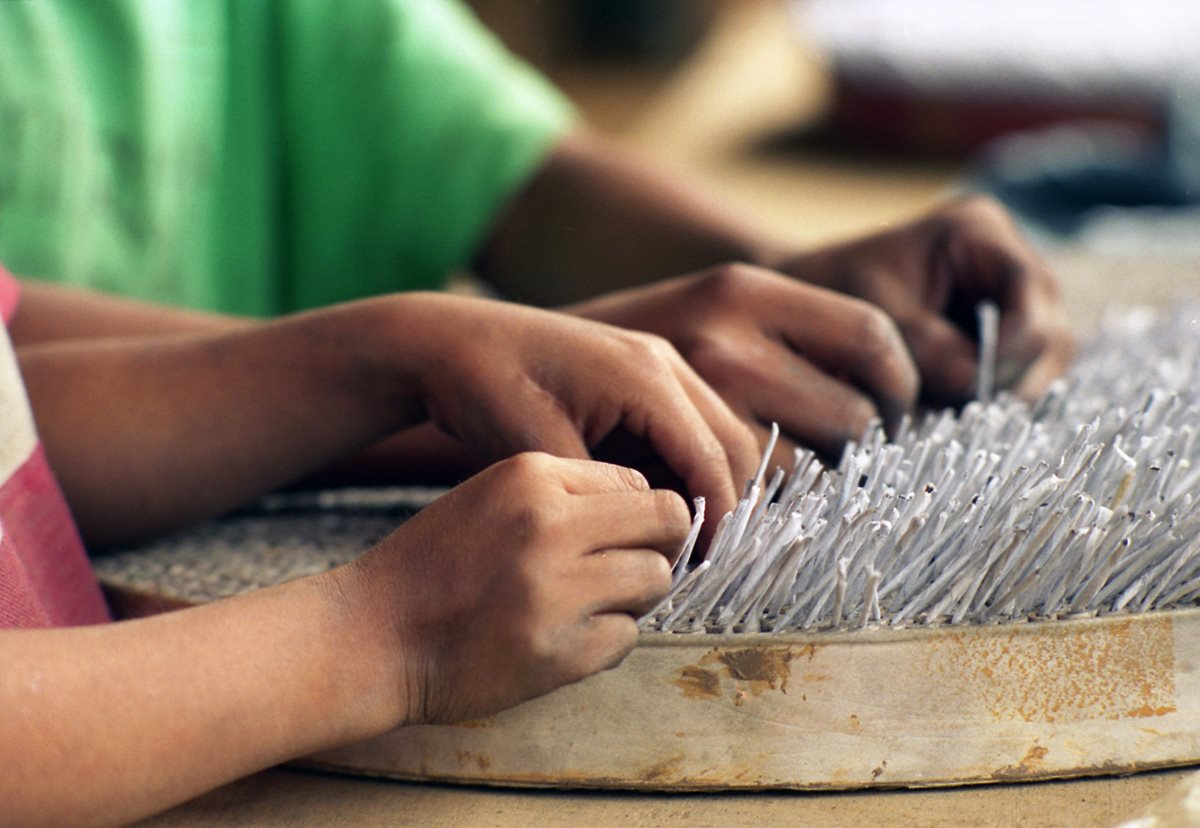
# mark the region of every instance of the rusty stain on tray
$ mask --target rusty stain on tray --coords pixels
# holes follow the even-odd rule
[[[480,772],[487,773],[491,768],[492,763],[490,758],[482,752],[476,753],[460,748],[455,750],[455,757],[460,769],[468,769],[473,765],[477,767]]]
[[[757,695],[767,689],[779,689],[785,693],[790,675],[790,663],[795,655],[789,647],[750,647],[720,652],[718,658],[726,667],[730,676],[736,680],[748,682],[753,693]]]
[[[1003,635],[980,635],[971,631],[945,633],[931,652],[930,674],[942,676],[942,686],[953,695],[970,694],[984,704],[995,721],[1065,722],[1163,716],[1176,712],[1174,669],[1174,638],[1172,618],[1164,616],[1099,625],[1020,628]]]
[[[693,700],[714,699],[720,697],[720,675],[715,671],[692,665],[688,665],[678,670],[679,676],[671,682],[680,689],[685,697]]]
[[[647,783],[663,782],[679,777],[687,756],[681,753],[665,759],[647,768],[637,771],[634,775],[640,780]]]
[[[997,769],[992,775],[994,779],[1001,780],[1011,779],[1013,780],[1033,777],[1042,769],[1043,761],[1049,752],[1048,748],[1034,743],[1019,762]]]
[[[727,677],[732,683],[732,698],[736,704],[741,704],[748,697],[756,697],[771,689],[786,693],[792,672],[792,662],[805,657],[811,662],[819,646],[811,644],[796,647],[755,646],[738,648],[713,648],[704,654],[697,663],[679,668],[672,684],[679,688],[685,698],[696,700],[711,700],[722,696],[722,678]],[[807,673],[802,680],[819,681],[828,677]]]

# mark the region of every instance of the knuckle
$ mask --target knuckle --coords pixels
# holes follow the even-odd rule
[[[488,469],[486,473],[494,476],[497,492],[504,492],[510,503],[541,503],[550,501],[555,490],[551,482],[556,479],[554,472],[561,460],[543,452],[528,451],[513,455],[498,462]]]
[[[649,365],[664,369],[663,363],[670,362],[678,357],[676,349],[668,340],[661,336],[655,334],[637,331],[630,331],[628,340],[630,347],[634,352],[635,364],[644,366]]]
[[[561,659],[561,650],[559,637],[556,633],[556,626],[550,623],[529,622],[519,630],[517,646],[517,651],[525,653],[534,664],[554,663]]]
[[[547,453],[536,451],[527,451],[516,454],[501,463],[508,473],[520,479],[530,479],[540,481],[550,469],[554,462],[554,458]]]
[[[744,360],[743,349],[739,349],[736,343],[725,337],[714,335],[707,331],[699,334],[688,349],[687,356],[689,362],[702,377],[711,384],[724,385],[740,376],[739,362]]]
[[[1008,211],[998,200],[988,194],[974,193],[959,197],[951,205],[949,213],[952,217],[968,223],[978,222],[987,224],[998,223],[1006,224],[1011,220]]]
[[[633,649],[636,644],[638,636],[636,623],[630,616],[616,619],[606,637],[597,669],[605,670],[617,667]]]
[[[694,450],[695,461],[695,469],[706,468],[712,469],[725,467],[728,459],[725,448],[716,434],[710,431],[698,435],[698,440]]]
[[[764,278],[764,274],[755,267],[743,263],[731,262],[716,266],[705,273],[698,283],[701,289],[713,299],[726,304],[731,304],[741,301],[749,290]]]
[[[511,508],[508,531],[520,542],[531,545],[556,536],[559,527],[562,523],[562,515],[552,499],[535,498],[523,499]]]
[[[620,465],[612,465],[611,468],[617,483],[627,489],[634,491],[650,491],[650,486],[648,480],[641,472],[631,467]]]

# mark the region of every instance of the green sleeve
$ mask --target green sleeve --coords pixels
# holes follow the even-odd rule
[[[439,287],[448,273],[468,262],[504,202],[536,169],[573,117],[570,107],[546,82],[511,56],[454,0],[0,0],[0,256],[14,271],[159,301],[217,310],[268,315],[391,290]]]
[[[335,4],[295,0],[284,7],[279,38],[282,91],[284,226],[288,228],[284,264],[290,271],[288,307],[306,307],[386,290],[438,287],[449,273],[467,264],[503,203],[529,178],[574,117],[567,102],[535,72],[512,57],[463,6],[443,0],[344,0]]]
[[[165,303],[252,314],[271,314],[281,309],[279,195],[275,165],[280,137],[274,112],[272,34],[278,28],[275,4],[184,0],[0,0],[0,256],[14,272]]]

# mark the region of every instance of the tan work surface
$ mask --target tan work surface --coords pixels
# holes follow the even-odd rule
[[[240,780],[139,824],[153,827],[218,825],[263,826],[517,826],[689,826],[775,825],[780,826],[1008,826],[1014,828],[1042,826],[1111,826],[1136,814],[1179,782],[1190,771],[1172,770],[1122,777],[916,791],[880,791],[847,794],[759,793],[673,795],[601,792],[526,791],[380,781],[277,768]]]

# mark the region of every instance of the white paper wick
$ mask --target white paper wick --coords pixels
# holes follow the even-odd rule
[[[985,403],[992,401],[994,387],[999,321],[999,307],[991,300],[983,300],[976,305],[979,334],[979,353],[976,392],[977,399]]]

